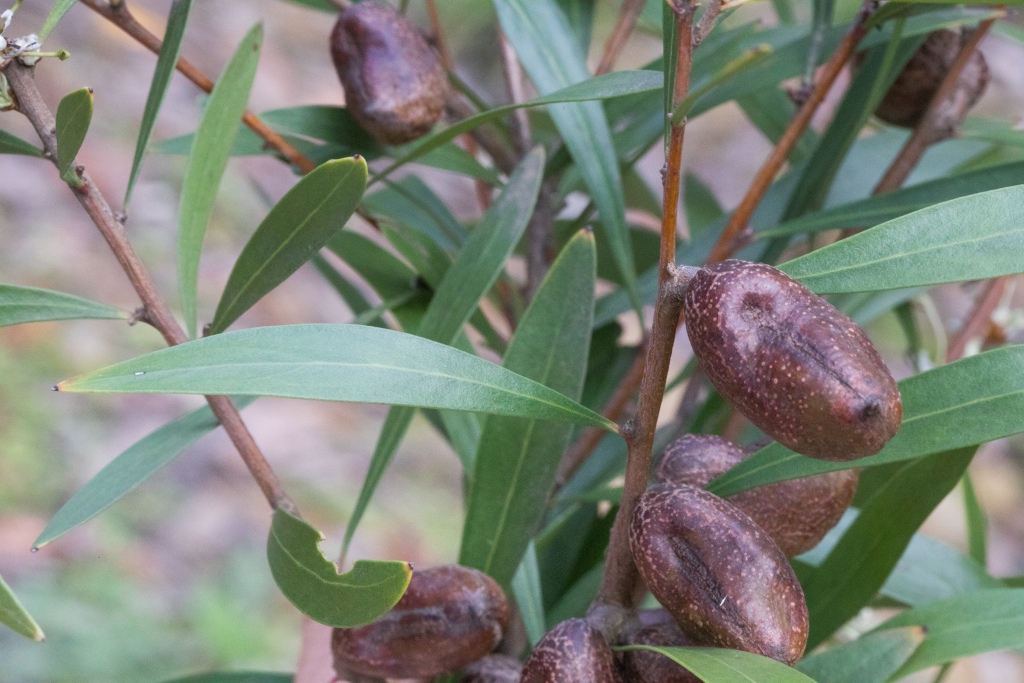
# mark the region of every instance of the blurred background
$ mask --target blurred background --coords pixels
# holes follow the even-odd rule
[[[109,460],[149,432],[203,403],[195,397],[56,394],[48,389],[60,380],[164,346],[154,330],[108,320],[24,325],[0,329],[0,572],[47,634],[46,643],[36,645],[0,627],[0,681],[156,681],[212,668],[294,670],[299,644],[299,615],[274,587],[263,553],[271,511],[223,433],[211,434],[104,514],[34,554],[28,550],[53,513]],[[104,242],[47,161],[3,155],[0,159],[0,282],[57,289],[132,310],[138,302]],[[261,399],[243,413],[253,434],[310,522],[326,533],[326,557],[336,558],[343,528],[357,496],[386,408],[381,406]],[[155,57],[83,5],[76,5],[51,35],[45,47],[73,53],[67,62],[46,59],[35,71],[38,85],[53,109],[65,93],[87,85],[95,89],[95,118],[79,158],[113,204],[123,196]],[[343,95],[326,49],[333,16],[279,0],[207,0],[194,4],[182,54],[207,75],[215,78],[250,25],[262,20],[267,34],[249,108],[254,111],[307,104],[343,104]],[[458,458],[425,421],[417,417],[355,538],[351,558],[410,560],[420,568],[455,561],[461,526],[461,475]],[[231,160],[207,236],[200,276],[200,317],[209,320],[238,251],[268,209],[296,180],[288,167],[266,156]],[[736,205],[771,146],[731,103],[688,125],[684,168],[702,178],[726,209]],[[970,469],[990,526],[989,571],[997,576],[1024,575],[1024,438],[985,445]],[[172,305],[176,290],[175,241],[183,157],[148,156],[135,192],[126,228],[137,249]],[[494,12],[485,0],[438,1],[459,73],[495,105],[507,101],[494,46]],[[305,267],[245,315],[237,326],[349,321],[353,316],[313,268]],[[1024,125],[1024,44],[995,33],[981,44],[992,71],[992,85],[975,111]],[[176,74],[156,125],[154,141],[192,132],[198,123],[203,93]],[[1014,653],[995,653],[957,663],[946,681],[1024,682],[1024,658]],[[474,219],[479,213],[472,184],[455,174],[417,169],[459,218]],[[953,330],[970,307],[977,285],[939,287],[921,316],[937,316]],[[924,531],[960,548],[965,546],[964,516],[959,489],[930,518]],[[868,331],[894,366],[909,374],[902,331],[893,316],[879,318]],[[997,313],[1011,339],[1020,343],[1024,294],[1018,280]],[[595,64],[619,10],[619,0],[597,0],[591,59]],[[14,16],[11,37],[39,30],[52,2],[27,0]],[[635,68],[660,53],[660,39],[638,32],[616,67]],[[130,0],[139,22],[161,35],[170,0]],[[34,143],[37,139],[21,115],[0,113],[0,127]],[[640,166],[654,188],[663,159],[658,145]],[[741,9],[744,19],[775,20],[767,2]],[[425,28],[422,2],[412,1],[409,13]],[[685,363],[689,351],[682,339],[673,364]],[[673,414],[677,395],[666,402],[665,415]]]

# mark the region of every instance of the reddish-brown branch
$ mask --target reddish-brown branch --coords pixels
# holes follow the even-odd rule
[[[124,2],[108,3],[101,0],[81,0],[81,2],[112,23],[153,53],[159,54],[162,44],[161,40],[135,19]],[[274,149],[304,174],[313,170],[316,165],[263,123],[255,114],[246,109],[241,121],[270,147]],[[181,57],[176,66],[177,70],[202,90],[208,93],[212,91],[214,83],[186,60]]]
[[[79,180],[69,186],[108,244],[142,302],[144,308],[138,318],[151,324],[171,346],[189,341],[187,336],[156,289],[148,273],[128,239],[122,224],[118,221],[105,198],[82,166],[76,166],[75,171]],[[226,396],[206,396],[211,409],[227,432],[272,507],[281,507],[294,512],[295,507],[253,439],[236,408]],[[18,101],[18,110],[29,119],[40,138],[48,157],[56,164],[57,148],[54,118],[35,85],[31,68],[14,63],[4,72]]]
[[[639,577],[630,552],[628,531],[633,510],[639,497],[647,487],[655,431],[662,401],[685,289],[696,268],[675,269],[675,241],[684,123],[671,130],[668,158],[664,176],[664,197],[659,268],[659,283],[649,344],[639,389],[636,414],[622,431],[628,448],[626,472],[621,501],[611,532],[605,563],[605,573],[591,614],[606,631],[615,629],[615,622],[608,623],[609,611],[634,608]],[[680,2],[675,5],[678,31],[678,65],[673,91],[673,108],[677,107],[687,94],[692,57],[693,5],[688,2]]]
[[[969,342],[973,339],[984,335],[993,313],[998,306],[1004,294],[1009,277],[1005,276],[991,279],[985,286],[983,291],[976,300],[975,306],[965,320],[962,326],[947,346],[946,361],[951,362],[959,359],[964,353]]]
[[[930,145],[954,134],[966,111],[966,101],[959,107],[954,107],[955,111],[943,112],[944,106],[957,89],[960,76],[980,42],[994,23],[996,19],[990,19],[981,23],[972,33],[962,47],[943,80],[931,99],[921,120],[875,188],[873,194],[881,194],[893,191],[901,187]]]
[[[737,239],[747,227],[750,218],[774,179],[810,123],[814,115],[842,69],[852,56],[858,44],[867,32],[866,22],[869,15],[865,5],[852,29],[829,60],[823,67],[818,80],[805,103],[801,107],[767,160],[759,171],[743,199],[731,217],[710,254],[708,262],[713,263],[726,259],[736,250]]]
[[[595,75],[602,75],[610,71],[625,45],[636,24],[645,4],[645,0],[624,0],[616,23],[611,34],[606,42],[601,59],[595,71]]]

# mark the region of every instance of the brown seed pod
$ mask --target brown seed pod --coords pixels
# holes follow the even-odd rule
[[[499,585],[487,575],[477,570],[457,565],[450,565],[414,572],[406,592],[392,610],[370,625],[352,629],[334,629],[331,644],[338,672],[348,670],[365,675],[386,678],[429,677],[457,670],[485,656],[497,646],[509,624],[510,613],[506,598]]]
[[[784,273],[768,265],[728,259],[700,269],[690,283],[683,303],[687,332],[696,357],[716,389],[766,434],[798,453],[825,460],[848,461],[877,453],[899,428],[902,413],[901,400],[897,385],[867,336],[853,321]]]
[[[787,557],[793,557],[814,548],[839,521],[852,500],[859,480],[859,469],[850,469],[783,481],[740,492],[726,499],[749,516],[774,540]],[[668,446],[654,474],[655,481],[663,483],[684,484],[701,488],[752,454],[715,435],[685,435]]]
[[[700,683],[700,679],[664,655],[648,650],[638,649],[621,652],[626,676],[626,680],[636,683]],[[657,610],[664,613],[667,618],[628,632],[623,640],[625,645],[647,645],[671,647],[682,647],[694,645],[668,613],[663,610]]]
[[[623,683],[610,647],[602,634],[583,619],[574,618],[559,623],[537,643],[522,672],[521,683]]]
[[[345,91],[348,110],[361,126],[384,143],[394,145],[406,143],[428,133],[439,119],[444,107],[446,81],[445,72],[438,59],[417,29],[391,7],[372,1],[353,3],[340,14],[330,37],[330,48],[334,64]]]
[[[471,664],[464,669],[464,676],[461,683],[519,683],[523,667],[523,663],[511,656],[498,654],[491,654]]]
[[[874,112],[880,119],[895,125],[910,128],[916,127],[922,118],[929,103],[945,77],[961,48],[961,35],[959,31],[943,29],[931,33],[899,74]],[[990,74],[986,60],[980,51],[975,51],[959,76],[957,87],[963,100],[964,113],[978,101],[988,85]]]
[[[695,644],[745,650],[792,665],[802,655],[808,638],[808,613],[802,590],[788,561],[773,540],[745,514],[730,503],[699,488],[683,485],[657,484],[641,495],[630,521],[630,543],[634,561],[649,590]]]

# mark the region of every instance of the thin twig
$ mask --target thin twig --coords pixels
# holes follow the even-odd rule
[[[624,0],[616,23],[611,34],[606,42],[601,59],[595,71],[595,75],[600,75],[610,72],[617,59],[634,29],[645,4],[645,0]]]
[[[956,91],[962,71],[966,67],[978,45],[996,20],[990,19],[981,23],[972,33],[961,49],[929,103],[924,115],[874,190],[873,194],[881,194],[893,191],[901,187],[930,145],[953,135],[966,112],[966,101],[959,106],[954,103],[951,109],[946,107],[950,98]]]
[[[675,242],[682,155],[685,121],[671,129],[669,154],[664,176],[664,197],[659,264],[659,284],[649,345],[639,391],[636,414],[623,430],[628,449],[625,479],[620,506],[612,528],[606,556],[604,577],[590,615],[596,619],[604,619],[610,608],[634,609],[639,577],[629,547],[628,531],[633,510],[639,497],[647,487],[656,424],[662,401],[685,289],[696,268],[675,269]],[[689,89],[689,78],[692,61],[693,4],[679,1],[674,7],[678,29],[678,61],[672,101],[674,109],[684,99]]]
[[[721,14],[724,5],[723,0],[711,0],[694,29],[692,41],[694,50],[700,45],[713,29],[718,18]]]
[[[162,46],[162,41],[136,20],[129,10],[125,2],[109,3],[98,0],[81,0],[81,2],[112,23],[153,53],[159,54]],[[264,141],[267,146],[276,150],[291,164],[304,174],[313,170],[317,165],[302,154],[266,125],[251,111],[247,110],[243,113],[242,122]],[[215,84],[185,59],[181,57],[176,66],[178,71],[205,92],[210,93]]]
[[[168,344],[172,346],[188,341],[188,336],[176,321],[167,305],[156,289],[148,273],[128,239],[122,224],[118,221],[105,198],[82,166],[76,166],[77,183],[67,183],[107,242],[145,307],[138,319],[144,320],[158,330]],[[295,507],[249,432],[236,408],[227,396],[206,396],[210,407],[228,434],[272,507],[295,511]],[[13,63],[6,71],[8,81],[17,98],[19,111],[27,117],[40,137],[48,158],[56,164],[57,148],[54,118],[37,89],[31,68]]]
[[[823,68],[819,79],[806,101],[801,107],[767,160],[759,171],[743,199],[732,215],[709,256],[708,262],[712,263],[727,259],[735,250],[738,238],[747,227],[751,216],[794,147],[805,132],[813,117],[841,70],[853,54],[857,45],[867,32],[866,22],[869,15],[870,2],[863,7],[853,28]]]
[[[993,313],[998,306],[1005,291],[1009,276],[1002,276],[990,280],[985,286],[983,291],[976,300],[975,306],[947,347],[946,362],[951,362],[959,359],[964,353],[968,344],[972,339],[983,335]]]

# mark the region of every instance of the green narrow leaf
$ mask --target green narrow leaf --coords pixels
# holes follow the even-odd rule
[[[743,651],[720,648],[696,647],[661,647],[641,645],[614,648],[617,650],[646,649],[663,654],[690,671],[705,683],[815,683],[812,679],[792,668],[775,660]]]
[[[43,158],[44,154],[43,150],[20,138],[4,130],[0,130],[0,154],[13,154]]]
[[[569,150],[597,208],[601,224],[613,246],[615,259],[633,307],[642,318],[642,303],[638,292],[631,245],[624,213],[625,207],[622,184],[609,126],[601,105],[595,102],[551,105],[548,111]],[[494,0],[500,23],[528,73],[542,94],[551,94],[567,86],[587,81],[589,75],[584,58],[579,52],[565,16],[552,0]]]
[[[1024,344],[997,349],[965,358],[906,379],[899,383],[904,405],[903,421],[900,430],[879,454],[851,462],[833,463],[811,459],[788,450],[776,443],[766,447],[711,483],[707,489],[724,498],[742,490],[777,481],[855,467],[868,467],[907,460],[949,449],[973,445],[1012,435],[1024,430]]]
[[[909,658],[925,638],[924,630],[917,625],[862,635],[855,640],[803,659],[795,667],[819,683],[885,683]]]
[[[481,437],[460,552],[460,563],[480,569],[508,586],[545,512],[543,503],[550,495],[559,462],[572,431],[567,425],[510,418],[487,418]],[[521,320],[504,359],[504,367],[543,384],[577,401],[581,395],[591,334],[596,258],[593,234],[581,231],[567,244],[545,278]]]
[[[1024,184],[947,201],[893,220],[783,264],[780,268],[818,293],[853,292],[903,288],[995,277],[1024,271],[1024,226],[1019,219],[1020,206],[1024,203]]]
[[[914,533],[932,511],[955,486],[975,453],[976,447],[971,447],[942,453],[905,463],[875,493],[862,508],[856,520],[815,573],[804,589],[811,625],[807,648],[813,649],[858,612],[880,589],[904,552]]]
[[[897,679],[923,669],[977,654],[1003,649],[1024,647],[1024,589],[1010,589],[1005,588],[976,591],[929,604],[900,614],[881,625],[879,630],[918,625],[926,630],[925,640],[892,679]]]
[[[537,148],[527,155],[460,251],[456,260],[445,272],[416,331],[420,337],[444,343],[452,343],[477,307],[480,299],[490,290],[520,238],[533,211],[542,178],[545,158],[543,148]],[[343,548],[345,552],[379,482],[412,419],[412,410],[394,407],[389,412],[370,463],[370,467],[346,530]]]
[[[31,616],[24,608],[4,580],[0,576],[0,622],[6,625],[16,632],[32,640],[40,642],[45,639],[44,634]]]
[[[515,109],[569,102],[582,102],[615,98],[660,90],[663,86],[663,75],[656,71],[622,71],[601,75],[560,89],[547,95],[519,104],[509,105],[488,110],[463,120],[441,131],[423,138],[406,154],[373,178],[371,184],[383,179],[402,166],[418,159],[429,152],[453,140],[462,134],[490,121],[499,119]]]
[[[42,43],[68,10],[75,4],[76,0],[55,0],[54,4],[44,23],[38,34],[39,41]]]
[[[721,206],[711,190],[694,173],[686,173],[684,177],[684,206],[691,239],[702,232],[724,213]]]
[[[969,554],[971,558],[983,567],[987,566],[987,519],[977,497],[969,472],[965,472],[961,482],[967,523]]]
[[[289,673],[251,672],[212,672],[173,679],[164,683],[290,683],[294,682],[294,676]]]
[[[319,548],[323,535],[304,521],[278,508],[274,513],[267,544],[267,556],[273,578],[282,592],[300,612],[320,623],[337,628],[352,628],[368,624],[387,612],[398,602],[408,585],[413,570],[409,563],[396,561],[356,561],[351,571],[340,575],[336,566],[325,558]]]
[[[535,646],[548,630],[545,620],[541,582],[535,547],[531,541],[512,582],[512,587],[519,610],[524,622],[531,646]]]
[[[200,438],[218,427],[219,422],[207,405],[156,430],[134,444],[109,463],[66,502],[51,519],[32,546],[38,548],[52,542],[73,529],[97,516],[169,463]],[[254,401],[255,397],[242,397],[234,401],[239,411]]]
[[[62,179],[70,183],[79,183],[77,175],[71,170],[71,166],[83,143],[91,121],[93,110],[93,93],[91,88],[83,88],[72,92],[62,98],[57,108],[55,134],[57,142],[57,166]]]
[[[233,267],[208,334],[219,334],[261,298],[291,275],[325,245],[332,236],[342,228],[357,206],[365,189],[367,173],[366,161],[359,157],[326,162],[307,174],[277,202],[246,244]]]
[[[799,233],[816,232],[845,227],[869,227],[942,202],[982,192],[1016,185],[1024,175],[1024,162],[1011,162],[951,176],[939,178],[886,194],[877,195],[810,214],[757,233],[758,239]]]
[[[125,208],[129,205],[132,192],[141,169],[141,164],[159,111],[176,67],[191,6],[193,0],[174,0],[170,8],[164,36],[144,109],[124,201]]]
[[[256,24],[245,36],[217,82],[209,98],[193,142],[185,172],[181,196],[178,244],[178,270],[181,305],[189,335],[194,338],[196,334],[196,306],[198,267],[206,230],[221,179],[224,173],[240,120],[245,109],[255,75],[263,38],[262,24]]]
[[[31,322],[73,319],[125,319],[125,314],[112,307],[75,296],[45,289],[0,284],[0,327]]]
[[[463,410],[576,422],[618,432],[615,424],[557,392],[482,359],[437,342],[390,330],[355,325],[307,324],[256,328],[221,334],[157,351],[58,384],[61,391],[92,392],[258,395],[355,402],[368,402]]]

